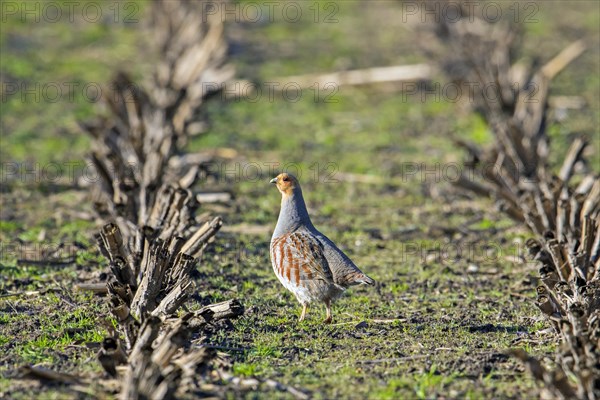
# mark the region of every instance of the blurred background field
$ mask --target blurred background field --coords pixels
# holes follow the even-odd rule
[[[464,154],[452,144],[451,135],[486,144],[493,138],[481,118],[473,113],[468,102],[451,102],[442,97],[403,93],[386,85],[335,88],[336,92],[304,90],[296,102],[275,94],[272,100],[264,93],[256,102],[214,94],[200,109],[208,117],[205,130],[189,142],[186,151],[225,150],[231,157],[213,166],[222,176],[206,180],[203,190],[227,190],[233,194],[233,201],[204,206],[222,216],[226,225],[208,251],[197,281],[199,289],[191,308],[236,296],[250,310],[227,331],[208,338],[211,343],[230,349],[236,374],[274,379],[309,389],[322,398],[528,397],[534,393],[534,382],[519,363],[503,353],[508,347],[522,347],[538,357],[551,356],[556,344],[551,335],[539,332],[549,327],[530,300],[535,297],[535,267],[525,265],[524,241],[529,234],[494,211],[492,203],[456,193],[442,166],[461,162]],[[99,3],[103,17],[93,24],[77,14],[54,23],[4,14],[0,30],[2,96],[0,157],[2,161],[0,291],[38,294],[0,297],[0,393],[26,398],[38,393],[53,399],[71,395],[60,388],[21,387],[14,370],[24,363],[39,364],[68,372],[100,373],[92,343],[100,341],[105,333],[102,322],[109,314],[101,299],[72,290],[75,283],[101,272],[105,265],[91,239],[98,228],[86,198],[87,189],[72,177],[83,174],[89,141],[77,124],[103,112],[94,91],[109,81],[116,70],[126,70],[140,83],[149,78],[155,58],[142,28],[147,2]],[[293,24],[279,14],[253,22],[233,19],[225,26],[237,78],[265,84],[275,77],[417,63],[431,63],[406,16],[406,2],[352,0],[337,2],[297,2],[305,16]],[[316,225],[347,252],[361,268],[381,284],[376,288],[356,288],[338,302],[333,314],[340,325],[318,326],[324,312],[315,307],[307,323],[297,324],[299,310],[294,299],[277,283],[268,258],[269,239],[278,214],[279,194],[268,185],[270,166],[288,164],[297,170]],[[573,41],[583,37],[588,50],[553,81],[552,95],[581,98],[581,108],[560,110],[550,136],[559,160],[577,132],[591,137],[588,153],[591,168],[600,173],[600,4],[594,1],[568,2],[496,2],[505,13],[536,11],[524,24],[523,58],[545,62]],[[63,263],[44,263],[42,253],[49,249],[68,260]],[[49,178],[52,164],[64,168],[58,179]],[[425,163],[430,174],[408,168]],[[368,322],[395,317],[393,325]],[[72,165],[75,173],[67,174],[64,165]],[[444,84],[441,72],[433,80]],[[115,3],[121,14],[115,19]]]

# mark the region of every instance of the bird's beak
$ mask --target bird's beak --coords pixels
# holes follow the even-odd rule
[[[276,183],[277,182],[277,178],[274,178],[269,181],[271,183]]]

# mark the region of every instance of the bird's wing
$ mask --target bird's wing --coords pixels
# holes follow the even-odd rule
[[[369,284],[373,284],[374,280],[362,272],[347,255],[343,252],[328,238],[322,234],[318,234],[317,238],[323,247],[324,255],[326,257],[330,269],[334,278],[335,283],[345,287],[362,283]]]
[[[304,280],[323,280],[333,284],[333,276],[324,253],[322,244],[312,236],[309,232],[301,231],[296,231],[289,234],[283,235],[273,241],[271,252],[274,264],[278,270],[279,274],[292,282],[297,284]]]

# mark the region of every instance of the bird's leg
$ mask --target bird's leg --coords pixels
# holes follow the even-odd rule
[[[299,322],[304,320],[305,318],[308,306],[307,304],[303,304],[303,307],[301,315],[299,319]]]
[[[322,322],[329,325],[332,321],[331,305],[331,301],[330,300],[326,300],[328,301],[325,301],[326,311],[326,319]]]

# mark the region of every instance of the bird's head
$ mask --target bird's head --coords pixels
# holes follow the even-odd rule
[[[286,173],[281,173],[276,177],[271,180],[270,183],[275,183],[279,191],[284,195],[291,195],[296,187],[300,187],[298,181],[293,175]]]

